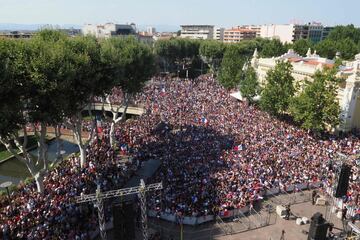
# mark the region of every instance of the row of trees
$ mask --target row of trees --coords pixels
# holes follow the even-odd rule
[[[113,124],[119,121],[118,115],[119,108],[115,109],[108,96],[114,87],[120,87],[125,93],[126,98],[124,104],[128,104],[130,96],[141,88],[145,81],[152,76],[154,69],[154,56],[150,48],[131,38],[116,38],[100,41],[90,37],[80,37],[70,38],[57,31],[45,30],[40,32],[30,41],[0,39],[0,102],[0,142],[18,159],[25,164],[36,182],[38,191],[43,192],[43,177],[51,167],[47,155],[46,135],[48,127],[52,125],[56,130],[56,137],[60,137],[60,125],[64,124],[73,131],[77,143],[80,149],[81,167],[86,164],[86,148],[94,138],[96,129],[94,122],[87,140],[82,137],[83,109],[90,106],[95,96],[103,96],[114,111]],[[28,151],[28,129],[30,125],[34,130],[38,145],[38,157],[33,157]],[[61,154],[58,148],[58,160],[61,160]]]
[[[305,80],[300,88],[291,74],[292,70],[292,65],[288,62],[283,61],[278,63],[274,69],[269,70],[266,79],[266,84],[261,93],[260,106],[262,109],[273,115],[280,116],[286,114],[291,115],[295,121],[300,124],[303,128],[318,132],[324,131],[329,127],[336,127],[340,122],[339,117],[340,113],[340,109],[337,97],[338,80],[336,77],[336,69],[326,69],[321,72],[317,71],[311,81]]]

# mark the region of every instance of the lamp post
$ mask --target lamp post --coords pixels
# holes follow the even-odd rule
[[[0,184],[0,188],[4,188],[6,189],[8,198],[11,211],[12,211],[11,199],[10,195],[9,188],[13,183],[10,181],[5,181],[7,182],[2,182],[4,183]]]
[[[63,157],[63,155],[67,152],[65,150],[61,150],[60,152],[60,156]]]

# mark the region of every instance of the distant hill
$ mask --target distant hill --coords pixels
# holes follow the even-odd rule
[[[47,24],[23,24],[5,23],[0,23],[0,30],[7,30],[14,31],[23,30],[34,31],[40,29],[40,28],[49,26],[55,28],[76,28],[80,29],[81,27],[80,25],[70,24],[57,25]]]

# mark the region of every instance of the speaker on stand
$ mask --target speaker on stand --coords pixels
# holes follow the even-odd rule
[[[308,239],[306,240],[326,240],[327,231],[329,227],[329,223],[324,219],[322,214],[318,212],[316,213],[315,213],[311,219],[311,222],[308,235]]]
[[[347,194],[347,192],[349,185],[349,178],[351,174],[351,167],[348,165],[344,163],[341,168],[341,170],[335,192],[334,197],[339,198],[340,198]]]
[[[135,215],[134,206],[132,202],[122,202],[113,205],[113,220],[114,240],[130,240],[135,239]]]

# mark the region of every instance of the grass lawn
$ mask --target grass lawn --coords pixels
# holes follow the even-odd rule
[[[11,156],[12,154],[6,150],[2,150],[1,152],[0,150],[0,161],[7,158]]]
[[[12,154],[6,150],[5,146],[4,146],[0,144],[0,161],[1,161],[11,156],[12,156]],[[35,146],[37,143],[36,139],[34,135],[30,135],[29,137],[28,135],[28,148],[31,147]]]

